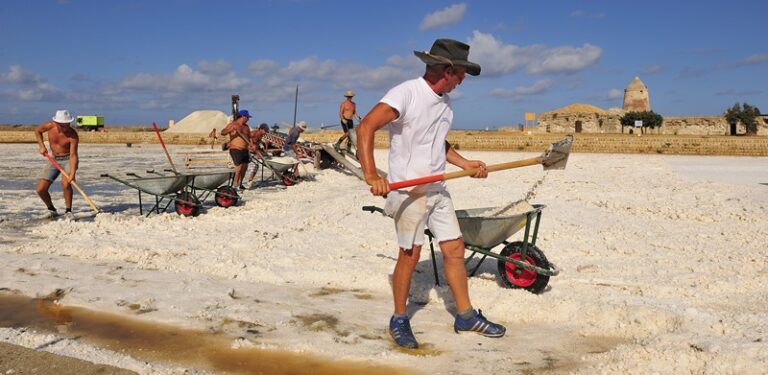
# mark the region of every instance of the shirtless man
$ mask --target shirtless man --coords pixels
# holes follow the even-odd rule
[[[269,133],[269,128],[266,123],[262,123],[256,130],[251,132],[251,137],[250,141],[249,150],[251,154],[255,155],[256,158],[263,159],[263,155],[262,152],[264,151],[262,145],[261,140],[265,134]],[[257,172],[258,166],[256,162],[250,164],[251,168],[248,180],[248,186],[250,186]]]
[[[252,117],[247,110],[240,110],[237,119],[227,125],[221,132],[221,135],[230,135],[229,148],[229,152],[235,167],[235,174],[233,182],[233,186],[238,186],[242,190],[246,188],[242,185],[242,181],[246,173],[249,162],[249,153],[248,149],[250,134],[250,129],[247,124],[248,120]]]
[[[68,172],[69,178],[62,176],[61,184],[66,206],[65,216],[71,218],[73,215],[71,211],[73,194],[71,184],[75,180],[78,166],[78,148],[79,138],[75,129],[69,126],[74,119],[67,110],[58,110],[52,120],[41,123],[35,129],[35,137],[39,147],[39,153],[45,156],[48,152],[43,140],[43,133],[47,133],[52,156],[63,169]],[[59,176],[60,172],[55,166],[48,162],[44,168],[36,187],[36,192],[47,206],[48,210],[46,217],[51,218],[59,216],[53,204],[48,190],[55,179]]]
[[[356,146],[356,137],[353,128],[353,119],[361,120],[361,118],[356,111],[356,103],[352,101],[352,98],[355,94],[350,90],[345,93],[345,100],[340,104],[339,115],[340,120],[344,133],[337,141],[334,147],[339,153],[341,150],[341,144],[346,138],[347,142],[346,151],[350,153],[353,142]]]

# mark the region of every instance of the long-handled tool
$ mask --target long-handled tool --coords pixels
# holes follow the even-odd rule
[[[564,169],[567,163],[573,141],[573,137],[570,135],[564,139],[550,145],[548,149],[539,157],[510,162],[491,165],[486,167],[488,172],[492,172],[509,169],[540,164],[543,165],[544,170],[557,169]],[[435,182],[474,175],[478,172],[478,169],[468,169],[449,173],[418,178],[414,179],[395,182],[389,184],[390,190],[394,190]]]
[[[167,159],[171,165],[172,169],[175,174],[177,174],[177,171],[175,166],[168,152],[159,130],[159,129],[154,121],[153,123],[153,127],[166,155]]]
[[[71,180],[67,172],[65,172],[61,166],[57,163],[53,157],[51,157],[47,152],[43,154],[61,173],[78,191],[96,214],[100,212],[93,201],[89,198],[76,182]]]

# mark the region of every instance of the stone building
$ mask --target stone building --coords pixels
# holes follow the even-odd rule
[[[621,133],[621,127],[619,119],[623,114],[623,111],[617,108],[607,110],[588,104],[575,103],[549,112],[541,113],[538,120],[537,132],[568,133]]]
[[[630,83],[624,91],[623,106],[623,110],[627,112],[644,112],[651,111],[651,109],[648,90],[645,84],[641,81],[639,77],[635,77]]]
[[[632,111],[651,111],[648,89],[639,77],[635,77],[626,88],[624,92],[623,108],[611,108],[607,110],[588,104],[577,103],[539,114],[537,126],[531,130],[535,132],[546,133],[624,133],[631,134],[636,131],[633,127],[621,127],[620,118],[626,113]],[[649,134],[690,135],[731,135],[730,125],[726,121],[722,115],[698,116],[663,116],[664,120],[662,127],[654,129],[644,128],[643,132]],[[768,135],[768,125],[763,118],[758,118],[758,128],[757,135]],[[743,124],[738,124],[736,128],[736,134],[746,134],[746,129]]]

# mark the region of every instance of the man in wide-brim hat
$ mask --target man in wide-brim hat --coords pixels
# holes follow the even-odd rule
[[[79,138],[75,129],[70,126],[75,119],[67,109],[57,110],[52,120],[43,122],[35,128],[34,133],[38,146],[38,150],[41,155],[48,155],[48,150],[44,142],[44,134],[48,133],[48,141],[51,151],[51,156],[67,174],[69,178],[62,176],[61,185],[65,202],[65,218],[74,218],[72,211],[72,202],[73,194],[71,183],[76,180],[76,175],[78,168],[78,152]],[[49,189],[54,180],[60,175],[60,171],[49,161],[42,171],[35,190],[38,195],[46,205],[48,210],[44,217],[53,219],[59,215],[52,202]]]
[[[488,337],[502,337],[505,333],[505,328],[488,320],[471,306],[466,271],[464,264],[464,244],[451,199],[444,181],[423,184],[409,190],[390,190],[389,183],[445,173],[446,161],[465,170],[478,169],[474,177],[483,178],[488,176],[483,161],[465,159],[447,143],[446,138],[452,124],[453,114],[449,93],[462,83],[466,74],[477,76],[481,70],[479,65],[468,60],[470,45],[451,39],[437,39],[429,52],[413,51],[427,66],[423,77],[406,81],[391,89],[365,117],[358,129],[358,154],[366,181],[374,195],[386,197],[385,212],[394,218],[399,249],[397,262],[392,277],[394,311],[389,324],[389,333],[398,345],[408,348],[417,348],[418,344],[413,334],[406,308],[412,275],[419,258],[424,239],[424,229],[428,228],[438,242],[443,255],[445,274],[456,304],[456,315],[453,328],[457,332],[475,332]],[[374,133],[388,124],[390,143],[388,181],[378,175],[373,155]]]
[[[352,147],[356,140],[353,121],[354,119],[361,120],[361,118],[356,111],[356,104],[352,99],[355,95],[353,91],[349,90],[344,94],[345,100],[339,105],[339,115],[340,121],[343,131],[343,135],[339,138],[334,146],[337,152],[341,152],[341,146],[344,141],[347,140],[346,150],[349,154]]]

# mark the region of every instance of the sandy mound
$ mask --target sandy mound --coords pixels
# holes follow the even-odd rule
[[[210,110],[203,110],[193,112],[166,131],[170,133],[201,133],[208,134],[214,127],[218,132],[230,122],[230,117],[222,111]]]
[[[596,106],[588,104],[575,103],[552,111],[550,112],[561,113],[592,113],[605,114],[606,111]]]

